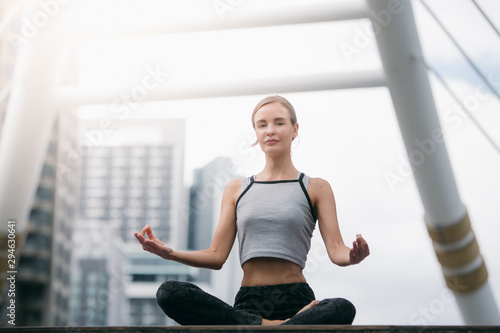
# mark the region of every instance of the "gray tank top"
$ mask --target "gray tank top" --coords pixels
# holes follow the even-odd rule
[[[311,243],[312,234],[315,227],[316,218],[307,189],[310,177],[300,172],[295,180],[265,181],[256,181],[253,176],[244,178],[242,182],[242,191],[236,203],[236,211],[240,260],[241,266],[250,259],[257,257],[270,257],[284,259],[295,263],[304,268]]]

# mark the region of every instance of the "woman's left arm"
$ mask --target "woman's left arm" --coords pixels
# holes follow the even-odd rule
[[[309,184],[308,189],[318,220],[319,229],[325,244],[330,260],[335,264],[341,266],[345,266],[357,264],[369,255],[369,248],[367,243],[360,234],[357,235],[352,248],[347,247],[344,243],[340,231],[337,217],[335,200],[331,186],[327,181],[320,178],[311,178]]]

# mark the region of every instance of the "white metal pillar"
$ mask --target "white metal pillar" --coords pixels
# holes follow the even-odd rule
[[[409,159],[425,211],[425,221],[448,286],[454,292],[465,323],[469,325],[500,325],[500,317],[497,306],[487,279],[487,272],[465,208],[461,202],[443,137],[426,69],[421,62],[423,58],[410,0],[367,0],[374,31],[400,128]]]
[[[39,2],[34,0],[26,3],[24,15],[24,25],[17,35],[19,44],[17,49],[19,53],[16,64],[0,145],[0,238],[4,241],[7,231],[6,225],[8,220],[16,220],[16,236],[21,236],[27,229],[27,216],[35,194],[49,143],[56,111],[52,104],[53,93],[55,88],[59,44],[57,24],[58,16],[50,16],[39,6]]]

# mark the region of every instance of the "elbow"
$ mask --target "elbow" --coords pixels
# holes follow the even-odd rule
[[[216,256],[213,257],[210,263],[207,268],[214,270],[221,270],[223,266],[225,263],[225,258],[221,257],[216,255]]]
[[[226,261],[227,257],[223,258],[218,258],[220,259],[216,261],[216,264],[214,269],[217,270],[221,270],[223,267]]]
[[[213,263],[209,268],[213,270],[221,270],[225,262],[218,262],[220,261]]]
[[[334,259],[330,260],[336,265],[342,267],[346,267],[351,265],[350,262],[343,261],[333,260]]]
[[[350,257],[349,252],[351,250],[344,245],[342,244],[340,246],[336,246],[335,248],[328,252],[331,262],[336,265],[342,267],[350,266],[351,265],[350,261]]]
[[[210,251],[212,255],[211,257],[210,264],[207,268],[214,270],[221,270],[225,263],[227,259],[228,255],[224,255],[215,249],[211,249]]]

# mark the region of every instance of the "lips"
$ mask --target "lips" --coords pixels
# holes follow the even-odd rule
[[[267,144],[271,144],[279,142],[278,141],[274,139],[269,139],[264,142]]]

